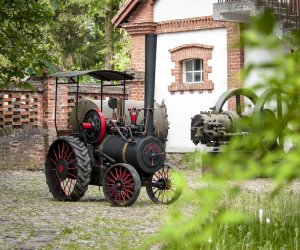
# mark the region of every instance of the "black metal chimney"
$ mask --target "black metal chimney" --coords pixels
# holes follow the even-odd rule
[[[153,123],[154,103],[155,83],[156,53],[157,39],[157,35],[155,34],[146,34],[145,37],[145,78],[144,105],[145,111],[144,116],[145,114],[146,119],[145,123],[146,135],[153,136]]]

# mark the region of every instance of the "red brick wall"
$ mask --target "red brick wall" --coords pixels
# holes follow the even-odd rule
[[[153,9],[154,1],[152,0],[147,0],[149,1],[144,1],[144,3],[140,4],[139,8],[132,14],[128,20],[129,23],[141,23],[141,24],[149,22],[153,22],[154,18],[154,7]]]
[[[140,56],[145,54],[145,39],[144,35],[132,35],[131,38],[131,67],[137,71],[144,71],[145,65],[145,63],[144,56]]]
[[[227,47],[228,45],[227,54],[227,89],[239,88],[244,86],[243,82],[239,79],[238,74],[238,73],[244,66],[244,47],[241,38],[241,28],[239,24],[229,23],[227,25]],[[235,102],[235,98],[231,98],[228,102],[228,110],[235,110],[236,105]]]
[[[134,100],[144,100],[144,81],[142,80],[138,80],[136,81],[130,81],[132,82],[128,83],[129,89],[129,97],[127,98]]]
[[[145,63],[144,59],[145,49],[145,34],[150,33],[155,33],[156,28],[157,24],[153,22],[154,18],[154,11],[153,7],[154,1],[152,0],[147,1],[143,1],[135,11],[130,17],[127,23],[122,24],[122,27],[127,30],[131,37],[131,67],[136,71],[144,71],[144,67]]]
[[[0,127],[4,127],[11,126],[14,128],[21,128],[25,127],[30,124],[35,127],[41,126],[42,122],[42,95],[40,92],[26,91],[14,90],[16,91],[9,91],[5,90],[0,92],[0,113],[4,114],[0,116]]]
[[[55,101],[55,81],[52,79],[43,79],[42,81],[32,83],[38,90],[34,92],[29,90],[12,89],[0,91],[0,169],[10,168],[11,169],[38,169],[42,170],[44,167],[45,156],[49,146],[56,137],[56,133],[54,121]],[[59,130],[68,129],[68,116],[70,109],[74,108],[75,99],[74,88],[66,85],[58,85],[57,122],[57,126]],[[100,99],[100,86],[84,84],[80,88],[79,99],[87,97]],[[104,97],[108,96],[123,97],[123,88],[113,87],[106,87],[104,90]],[[137,87],[130,94],[136,97],[143,96],[143,83],[139,82],[131,83]],[[128,88],[126,88],[126,98],[128,98]]]

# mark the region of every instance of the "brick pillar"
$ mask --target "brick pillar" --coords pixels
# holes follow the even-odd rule
[[[67,84],[63,85],[59,85],[58,87],[58,91],[57,95],[58,99],[57,104],[57,108],[56,121],[58,130],[67,130],[68,128],[68,88]]]
[[[54,118],[54,113],[55,105],[54,107],[55,95],[55,80],[53,79],[47,78],[44,80],[44,84],[43,103],[44,117],[43,128],[47,129],[49,134],[53,136],[55,135]]]
[[[48,130],[48,140],[47,145],[48,147],[56,137],[55,120],[55,90],[56,92],[55,83],[55,79],[48,78],[44,80],[43,107],[44,112],[43,117],[43,128]],[[57,103],[57,107],[56,120],[58,130],[62,130],[67,129],[68,125],[68,85],[59,85],[58,88],[57,99],[58,99]]]
[[[244,86],[244,83],[238,78],[238,74],[240,70],[244,68],[244,47],[243,42],[241,38],[241,26],[238,24],[232,23],[228,23],[227,28],[227,47],[228,45],[227,53],[227,89],[239,88]],[[235,101],[234,99],[230,99],[228,103],[228,110],[234,110],[235,105]]]

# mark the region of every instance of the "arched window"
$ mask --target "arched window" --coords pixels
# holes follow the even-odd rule
[[[209,74],[213,71],[210,65],[209,67],[209,62],[212,58],[212,53],[213,47],[211,46],[199,44],[186,44],[188,45],[183,45],[170,50],[171,57],[171,61],[175,63],[175,68],[171,70],[171,74],[175,77],[175,81],[171,83],[168,87],[168,89],[172,94],[176,92],[184,93],[185,91],[192,92],[196,91],[200,93],[204,91],[212,92],[214,85],[210,78]]]

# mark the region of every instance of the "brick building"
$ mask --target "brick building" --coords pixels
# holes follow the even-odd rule
[[[155,99],[159,102],[164,100],[168,109],[170,127],[167,148],[167,152],[182,152],[193,151],[195,147],[190,140],[190,119],[201,110],[207,110],[214,105],[218,98],[225,90],[250,85],[257,81],[257,75],[252,75],[245,83],[238,79],[238,73],[246,64],[262,60],[270,56],[264,51],[257,51],[245,49],[240,35],[245,22],[249,22],[251,16],[255,15],[267,7],[273,9],[279,20],[278,35],[282,34],[293,26],[299,26],[299,0],[284,1],[280,0],[264,0],[258,1],[248,0],[127,0],[123,6],[112,20],[115,26],[127,30],[131,38],[131,70],[142,75],[144,71],[144,35],[148,33],[156,33],[158,37],[157,46],[156,77],[156,88]],[[229,111],[234,109],[234,103],[231,99],[228,104]]]
[[[244,58],[244,51],[240,45],[240,25],[236,23],[217,21],[213,20],[213,1],[209,0],[175,0],[146,0],[142,1],[128,0],[113,19],[114,26],[126,29],[131,38],[131,67],[134,72],[144,72],[144,35],[148,33],[154,33],[158,34],[157,50],[155,99],[159,102],[165,101],[168,111],[170,125],[169,136],[167,144],[167,152],[185,152],[194,150],[194,146],[190,140],[190,118],[201,110],[208,110],[226,89],[239,87],[243,85],[237,78],[238,71],[243,68]]]

